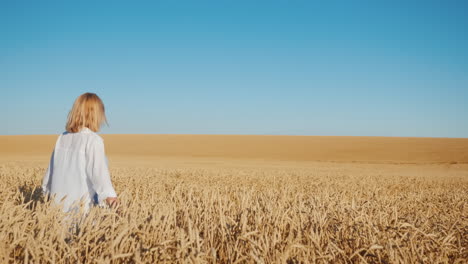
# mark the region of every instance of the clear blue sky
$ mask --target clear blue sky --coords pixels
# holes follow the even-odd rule
[[[76,96],[88,91],[97,93],[105,101],[110,127],[103,128],[103,133],[249,134],[468,137],[468,1],[283,1],[201,0],[188,1],[0,1],[0,134],[56,134],[63,131],[68,112]]]

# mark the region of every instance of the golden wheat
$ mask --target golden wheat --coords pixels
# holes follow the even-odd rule
[[[362,170],[359,174],[345,167],[333,167],[283,168],[279,167],[263,168],[243,167],[183,168],[179,169],[163,168],[125,167],[111,169],[114,184],[122,200],[119,211],[94,207],[85,219],[73,230],[67,223],[66,217],[48,203],[43,201],[38,188],[45,168],[40,166],[27,166],[4,162],[0,167],[0,262],[49,263],[267,263],[465,263],[468,257],[468,183],[466,174],[426,175],[420,173],[398,175],[398,170]]]

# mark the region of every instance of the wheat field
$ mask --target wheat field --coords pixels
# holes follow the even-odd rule
[[[129,156],[118,152],[111,137],[106,138],[113,182],[121,200],[119,209],[94,208],[76,225],[71,225],[69,218],[43,198],[38,188],[46,168],[49,153],[37,147],[18,146],[11,138],[0,138],[0,263],[296,263],[466,263],[468,258],[468,173],[466,139],[449,148],[450,143],[435,142],[431,153],[414,144],[406,147],[414,152],[411,159],[394,151],[386,156],[372,149],[363,154],[364,147],[355,147],[357,154],[347,152],[348,161],[318,153],[313,155],[302,149],[276,154],[263,159],[261,153],[252,153],[256,145],[246,145],[251,156],[245,159],[233,158],[232,152],[242,156],[240,150],[227,147],[224,152],[198,157],[187,155],[160,155],[135,152],[135,144],[129,144]],[[390,148],[395,142],[386,143],[381,139],[380,149]],[[54,146],[39,140],[48,151]],[[300,153],[306,158],[286,159]]]

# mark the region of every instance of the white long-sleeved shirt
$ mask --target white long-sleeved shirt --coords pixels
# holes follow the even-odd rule
[[[63,211],[66,212],[74,211],[78,212],[81,201],[85,211],[87,211],[91,205],[97,202],[100,204],[107,198],[117,196],[112,184],[105,154],[103,138],[86,127],[75,133],[71,133],[65,132],[58,137],[49,165],[43,180],[42,187],[43,191],[53,196],[56,203],[63,205]]]

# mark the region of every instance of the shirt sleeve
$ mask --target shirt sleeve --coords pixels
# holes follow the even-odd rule
[[[45,174],[43,178],[42,185],[42,189],[43,193],[48,193],[50,192],[50,188],[51,176],[53,172],[53,168],[54,156],[55,151],[53,151],[51,157],[48,167]]]
[[[106,198],[111,197],[118,197],[112,185],[106,157],[105,154],[103,139],[99,138],[91,143],[87,155],[87,174],[92,188],[96,193],[98,197],[98,203],[101,204]]]

